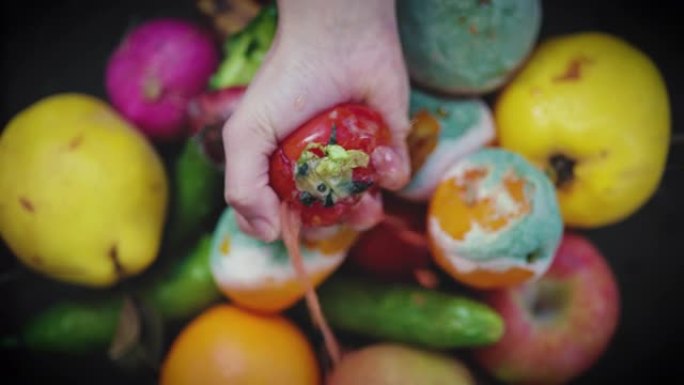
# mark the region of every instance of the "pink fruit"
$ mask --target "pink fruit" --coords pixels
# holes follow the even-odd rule
[[[112,105],[151,139],[162,140],[179,139],[186,135],[185,126],[187,119],[187,104],[190,98],[198,94],[204,90],[210,76],[215,70],[218,64],[218,53],[212,37],[199,27],[186,21],[171,19],[157,19],[143,23],[129,33],[118,46],[109,60],[106,71],[106,89]]]
[[[495,291],[488,295],[487,301],[504,319],[506,326],[503,338],[496,344],[476,351],[475,356],[478,362],[496,377],[509,383],[544,384],[557,384],[564,383],[581,374],[593,365],[606,349],[615,331],[618,321],[620,308],[618,287],[611,269],[599,251],[585,238],[579,235],[565,234],[549,271],[537,281],[506,289]]]

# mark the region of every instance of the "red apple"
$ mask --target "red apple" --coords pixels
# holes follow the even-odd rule
[[[426,205],[403,200],[390,194],[385,194],[383,201],[384,216],[382,221],[371,229],[361,234],[349,253],[349,263],[351,267],[380,279],[391,280],[408,280],[414,277],[415,271],[424,269],[430,266],[431,260],[425,230],[427,210]]]
[[[192,135],[198,136],[201,141],[203,150],[208,157],[218,166],[222,167],[225,159],[223,151],[222,133],[223,125],[230,117],[235,110],[247,87],[239,86],[227,88],[211,91],[207,91],[196,96],[189,101],[188,106],[189,127]]]
[[[618,286],[611,269],[601,254],[585,237],[565,233],[550,269],[539,280],[522,285],[495,291],[487,295],[487,302],[504,318],[506,329],[503,337],[497,344],[475,351],[475,359],[493,375],[499,379],[511,383],[540,384],[556,384],[568,382],[591,367],[603,353],[612,338],[618,322],[620,307]]]

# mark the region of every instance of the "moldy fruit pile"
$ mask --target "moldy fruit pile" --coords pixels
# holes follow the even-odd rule
[[[147,20],[129,32],[114,50],[106,69],[109,101],[78,93],[56,94],[35,102],[9,121],[0,135],[0,236],[23,267],[39,273],[33,278],[76,287],[73,293],[24,316],[15,330],[3,331],[3,349],[26,349],[38,354],[101,355],[130,374],[156,366],[159,384],[396,384],[434,383],[473,384],[482,376],[508,383],[564,383],[586,372],[610,345],[620,314],[620,292],[608,261],[581,231],[626,220],[651,198],[662,177],[670,134],[669,100],[661,74],[648,56],[619,37],[588,31],[537,41],[543,15],[540,1],[397,0],[399,30],[411,80],[408,146],[411,159],[411,181],[397,192],[381,190],[372,159],[375,150],[390,143],[391,133],[378,112],[362,104],[348,102],[321,111],[283,140],[270,157],[269,181],[276,194],[298,214],[304,231],[296,242],[304,276],[300,275],[283,240],[264,243],[240,231],[234,210],[223,203],[223,166],[230,156],[222,152],[221,131],[268,52],[278,24],[276,7],[266,2],[232,0],[223,12],[206,0],[197,2],[208,18],[205,26],[182,20]],[[384,201],[384,214],[379,224],[365,232],[352,229],[344,221],[367,194]],[[319,322],[306,311],[313,288],[321,307],[307,310],[324,315],[343,344],[340,363],[324,353]],[[230,33],[207,30],[230,22]]]

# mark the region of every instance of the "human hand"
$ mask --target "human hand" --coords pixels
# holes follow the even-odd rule
[[[269,186],[269,158],[279,142],[298,127],[323,110],[345,102],[362,102],[380,112],[391,130],[393,142],[391,147],[380,147],[371,154],[371,159],[380,176],[380,186],[389,189],[398,189],[408,181],[410,171],[405,141],[409,126],[407,109],[409,85],[396,26],[394,0],[280,0],[279,5],[279,20],[277,33],[270,51],[235,112],[226,123],[223,135],[226,157],[225,180],[225,199],[236,211],[238,223],[243,231],[265,241],[276,240],[281,232],[278,216],[279,198]],[[377,222],[383,213],[379,195],[367,193],[362,197],[347,223],[357,228],[368,228]]]

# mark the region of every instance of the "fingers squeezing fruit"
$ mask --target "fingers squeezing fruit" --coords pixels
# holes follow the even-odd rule
[[[220,219],[213,238],[211,261],[211,269],[215,280],[223,293],[241,307],[263,312],[277,312],[288,308],[303,297],[305,289],[298,279],[282,240],[266,244],[239,231],[234,210],[227,208]],[[347,227],[337,226],[316,232],[316,237],[302,241],[301,252],[305,268],[312,284],[316,286],[326,278],[343,262],[348,250],[356,238],[357,233]]]
[[[472,287],[485,288],[508,286],[541,276],[548,268],[561,237],[563,226],[554,189],[548,178],[540,171],[516,154],[501,149],[485,149],[471,155],[451,167],[444,176],[430,202],[428,221],[428,235],[436,262],[457,280]]]

